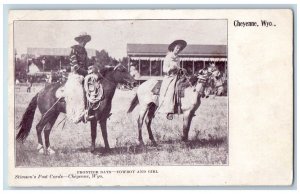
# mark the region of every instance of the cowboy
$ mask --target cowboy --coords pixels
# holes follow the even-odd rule
[[[180,68],[180,61],[178,55],[186,46],[187,45],[186,41],[182,40],[175,40],[175,41],[171,43],[168,47],[168,52],[164,60],[163,69],[163,73],[164,71],[165,75],[163,79],[160,91],[159,105],[159,109],[158,112],[162,113],[167,114],[167,119],[172,120],[175,108],[175,94],[174,96],[176,82],[177,80],[177,74]]]
[[[90,116],[84,92],[82,85],[85,77],[88,73],[88,59],[87,52],[84,46],[91,40],[91,36],[84,32],[79,35],[74,39],[79,43],[71,47],[70,59],[71,71],[65,86],[66,90],[66,102],[68,99],[67,105],[67,115],[68,111],[73,113],[73,116],[68,116],[75,124],[81,121],[86,122],[94,118],[94,116]],[[69,102],[69,108],[68,106]]]
[[[215,64],[216,63],[211,62],[209,66],[210,69],[212,74],[213,81],[213,85],[214,91],[213,93],[218,96],[222,95],[224,91],[223,83],[222,74],[218,68]]]
[[[86,43],[90,41],[92,37],[85,32],[84,32],[79,35],[80,36],[75,37],[75,39],[78,43],[78,44],[71,47],[72,48],[70,56],[71,66],[71,71],[85,77],[87,75],[88,63],[88,59],[87,52],[85,48]]]

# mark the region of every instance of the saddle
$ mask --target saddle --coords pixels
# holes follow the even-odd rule
[[[187,87],[191,86],[191,84],[187,78],[185,77],[181,78],[177,81],[177,82],[175,86],[175,106],[174,113],[181,114],[183,113],[181,106],[182,105],[181,100],[184,96],[184,92]]]
[[[188,82],[186,78],[182,78],[178,80],[177,79],[175,90],[175,96],[176,94],[181,98],[185,97],[184,96],[184,90],[188,87],[190,86],[189,80]],[[162,80],[158,80],[154,87],[152,88],[151,92],[155,95],[159,95],[160,93],[161,86],[162,84]]]

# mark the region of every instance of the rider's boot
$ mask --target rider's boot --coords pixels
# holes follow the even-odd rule
[[[83,119],[84,123],[85,123],[94,119],[95,117],[95,115],[91,115],[89,114],[89,110],[87,109],[86,108],[85,113],[83,117]]]

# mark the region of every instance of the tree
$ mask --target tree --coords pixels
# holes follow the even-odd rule
[[[111,60],[110,56],[108,54],[105,50],[101,50],[101,51],[96,53],[96,60],[99,64],[102,68],[103,67],[110,64]]]
[[[110,61],[109,65],[111,66],[115,66],[119,63],[118,60],[114,59],[116,58],[111,58]]]
[[[122,57],[124,58],[120,59],[120,62],[123,66],[128,67],[128,61],[129,63],[128,57]]]
[[[109,65],[110,66],[115,66],[120,62],[114,58],[113,58],[110,56],[109,56],[108,52],[103,49],[104,50],[100,50],[102,51],[96,53],[96,60],[95,58],[96,63],[102,67]]]

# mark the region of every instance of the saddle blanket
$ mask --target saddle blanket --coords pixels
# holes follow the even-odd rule
[[[174,113],[177,114],[182,114],[183,112],[181,106],[181,98],[185,97],[184,96],[184,92],[186,88],[190,86],[190,84],[188,80],[186,79],[179,79],[176,84],[175,86],[174,97],[175,95],[174,108]],[[151,91],[157,98],[161,98],[158,96],[160,95],[160,91],[162,84],[162,80],[159,80],[152,89]]]

